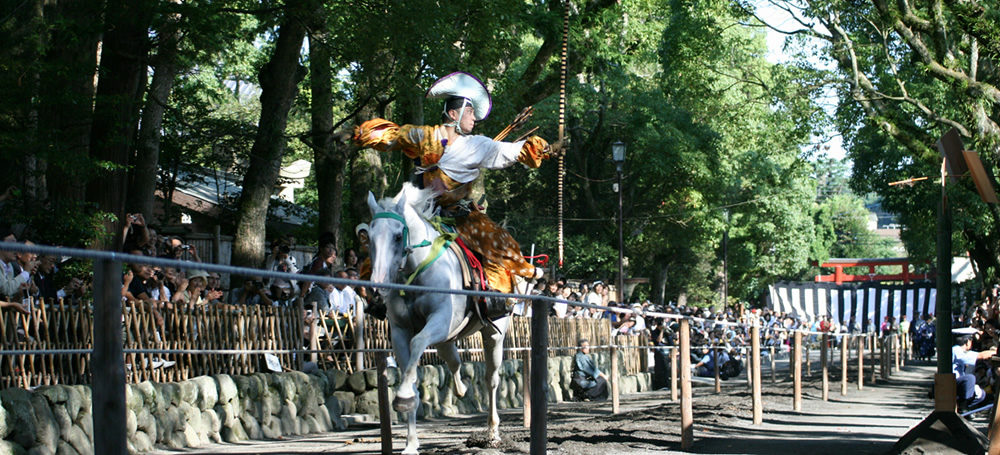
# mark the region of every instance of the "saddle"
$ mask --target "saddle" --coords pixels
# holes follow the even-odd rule
[[[449,246],[459,259],[463,282],[463,288],[468,290],[483,291],[493,291],[486,281],[483,267],[479,255],[471,250],[459,236]],[[500,298],[491,298],[480,296],[468,296],[468,311],[473,312],[483,323],[493,325],[493,321],[508,315],[509,309],[506,303],[506,299]]]

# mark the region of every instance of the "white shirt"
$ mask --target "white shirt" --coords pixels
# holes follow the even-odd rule
[[[465,136],[460,135],[446,145],[444,152],[437,165],[447,176],[459,183],[467,183],[476,179],[479,175],[482,168],[491,169],[499,169],[507,167],[516,162],[520,154],[524,141],[512,142],[514,143],[494,141],[488,137],[479,135]],[[410,133],[410,140],[417,143],[423,140],[423,130],[415,127]],[[445,139],[442,128],[436,128],[434,133],[436,141]]]
[[[565,318],[567,313],[568,303],[556,302],[553,305],[553,309],[556,314],[556,317],[561,318]]]
[[[329,293],[330,311],[335,311],[342,314],[350,314],[354,306],[356,293],[350,286],[345,286],[343,290],[339,290],[335,288]]]

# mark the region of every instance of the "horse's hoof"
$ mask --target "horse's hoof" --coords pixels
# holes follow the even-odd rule
[[[398,396],[393,400],[393,408],[398,412],[407,413],[416,409],[416,397],[402,398]]]

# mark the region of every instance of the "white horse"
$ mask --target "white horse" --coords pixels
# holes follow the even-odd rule
[[[453,341],[479,331],[482,335],[489,383],[488,439],[492,443],[499,443],[499,416],[497,406],[497,392],[503,352],[503,341],[509,322],[507,317],[494,321],[495,326],[484,324],[467,308],[468,296],[441,292],[405,292],[381,290],[387,301],[387,314],[391,329],[391,340],[397,363],[401,369],[401,377],[393,404],[394,410],[408,414],[407,441],[403,454],[417,454],[419,445],[416,429],[416,409],[420,399],[416,385],[418,364],[425,349],[433,345],[449,367],[457,396],[463,397],[468,387],[462,382],[459,368],[461,361]],[[417,268],[432,254],[437,255],[440,249],[430,246],[440,234],[428,220],[433,215],[435,193],[431,190],[421,190],[407,183],[396,197],[377,202],[370,192],[368,201],[373,217],[369,230],[372,271],[371,281],[375,283],[403,283],[415,273],[411,284],[442,289],[461,289],[463,285],[459,258],[448,249],[418,273]]]

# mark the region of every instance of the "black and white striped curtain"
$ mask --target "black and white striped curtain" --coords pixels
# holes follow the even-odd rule
[[[902,314],[910,321],[918,320],[924,315],[935,315],[936,289],[932,282],[923,282],[900,285],[885,284],[870,282],[837,284],[831,283],[803,282],[778,282],[769,286],[768,305],[773,311],[787,313],[810,320],[828,315],[839,324],[849,323],[852,317],[864,328],[869,320],[878,328],[885,316],[893,316],[898,323]]]

